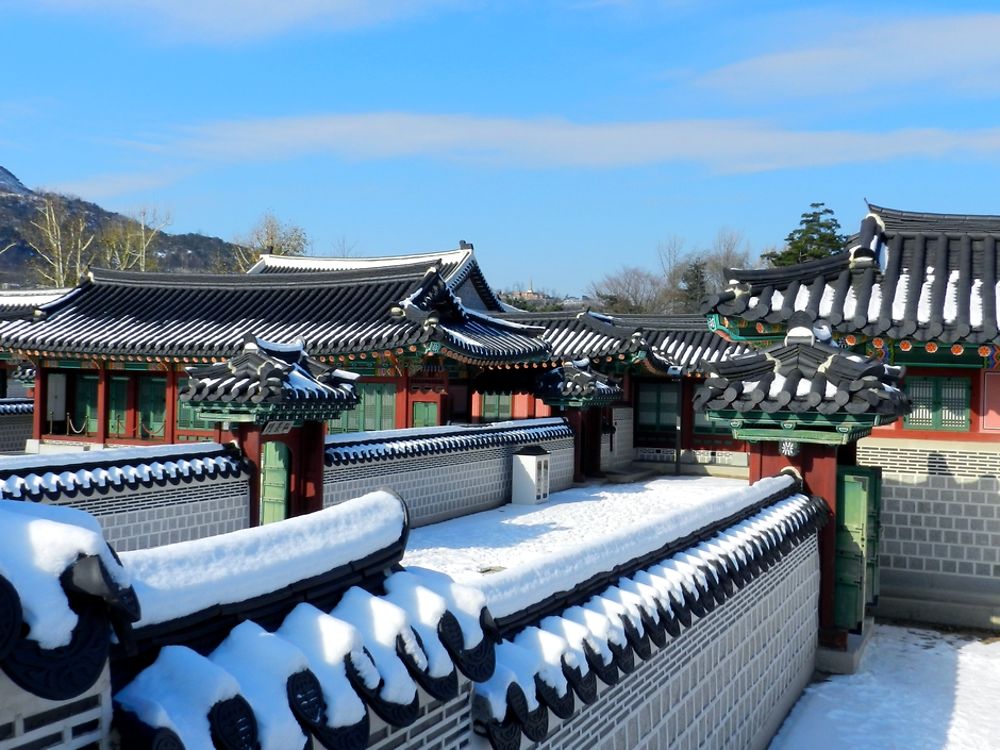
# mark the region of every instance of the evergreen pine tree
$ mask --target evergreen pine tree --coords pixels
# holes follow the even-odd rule
[[[785,248],[762,254],[761,258],[774,267],[795,265],[810,260],[824,258],[842,251],[847,237],[840,233],[840,225],[832,210],[820,202],[810,204],[811,210],[803,213],[798,228],[789,233],[785,240]]]

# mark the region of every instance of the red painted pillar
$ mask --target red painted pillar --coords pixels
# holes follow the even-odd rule
[[[326,426],[324,421],[306,421],[299,430],[300,438],[297,452],[300,457],[299,466],[301,474],[297,483],[300,489],[299,507],[294,514],[315,512],[323,508],[323,491],[325,460],[325,442]]]
[[[584,425],[583,412],[578,408],[570,407],[565,410],[565,415],[568,421],[570,427],[574,434],[574,469],[573,482],[584,482],[584,477],[582,463],[582,446]]]
[[[33,435],[34,439],[40,439],[45,432],[48,424],[46,411],[47,389],[47,375],[43,368],[41,359],[36,365],[34,392]]]
[[[107,370],[103,362],[98,362],[98,369],[97,402],[96,406],[98,417],[97,432],[96,434],[97,442],[102,445],[106,444],[107,438],[108,402],[108,392],[109,384]]]
[[[176,424],[177,420],[177,372],[175,366],[171,363],[167,363],[167,368],[164,423],[164,440],[168,443],[175,443],[177,440],[176,436],[177,432]]]
[[[846,646],[846,632],[834,629],[835,556],[836,540],[837,459],[837,446],[801,444],[799,455],[792,457],[780,455],[777,442],[759,442],[749,445],[749,474],[751,482],[776,474],[786,467],[793,467],[802,475],[805,492],[823,498],[830,509],[831,519],[819,533],[820,570],[821,574],[819,611],[820,619],[820,639],[824,644],[839,647]]]
[[[249,526],[257,526],[260,522],[260,480],[262,449],[262,443],[259,426],[251,423],[240,423],[237,432],[239,445],[249,466]]]

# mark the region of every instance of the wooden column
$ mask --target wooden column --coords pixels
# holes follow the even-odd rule
[[[799,471],[803,479],[805,492],[822,498],[827,504],[831,513],[831,519],[819,533],[820,569],[821,573],[819,611],[820,619],[820,641],[835,648],[846,646],[847,631],[836,630],[834,623],[837,477],[837,446],[801,444],[799,455],[792,457],[780,455],[777,442],[759,442],[749,445],[749,477],[751,482],[779,473],[785,467],[792,467]]]
[[[47,385],[46,374],[42,366],[42,361],[38,360],[36,366],[34,390],[34,406],[32,436],[36,439],[40,440],[46,429],[47,425],[46,403],[47,395]]]
[[[167,369],[164,422],[164,440],[168,443],[175,443],[177,439],[177,373],[176,368],[173,363],[167,363]]]
[[[237,429],[238,441],[249,467],[249,526],[258,526],[260,522],[260,490],[262,443],[259,426],[251,423],[241,423]]]
[[[574,434],[574,469],[573,482],[584,482],[584,476],[582,466],[582,447],[584,425],[583,422],[583,412],[578,408],[571,407],[566,409],[564,415],[567,419],[570,427]]]
[[[98,369],[97,400],[96,408],[98,419],[96,436],[97,442],[102,445],[106,444],[107,440],[108,400],[109,383],[108,378],[108,373],[104,362],[98,362]]]
[[[326,425],[324,421],[306,421],[300,429],[300,440],[298,447],[300,476],[297,483],[300,489],[299,506],[294,514],[314,512],[323,509],[323,492],[325,461],[325,447]]]

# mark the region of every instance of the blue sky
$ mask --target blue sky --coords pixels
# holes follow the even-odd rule
[[[171,232],[199,231],[229,239],[247,230],[266,209],[308,230],[316,254],[331,254],[343,240],[365,255],[448,249],[471,240],[488,277],[501,289],[527,283],[571,295],[624,264],[655,268],[657,245],[680,236],[690,252],[710,246],[720,227],[741,231],[754,254],[780,242],[812,201],[826,201],[848,231],[856,230],[868,200],[889,207],[948,212],[1000,213],[994,172],[1000,163],[1000,16],[994,3],[831,3],[608,0],[0,0],[3,60],[0,94],[0,162],[31,187],[67,191],[121,212],[149,206],[172,215]]]

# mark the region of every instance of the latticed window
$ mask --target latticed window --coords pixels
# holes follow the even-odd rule
[[[178,398],[176,410],[176,421],[178,429],[187,430],[215,430],[215,422],[210,420],[203,419],[197,416],[194,406],[188,401],[183,401]],[[179,436],[178,440],[183,440],[188,438]]]
[[[660,383],[644,383],[639,386],[638,405],[638,422],[641,429],[659,431],[676,429],[680,406],[680,384],[676,382]]]
[[[487,393],[481,395],[481,421],[486,422],[505,421],[510,419],[512,414],[512,394],[508,393]]]
[[[905,381],[905,388],[912,402],[912,410],[904,419],[904,427],[908,429],[954,431],[968,431],[970,424],[970,403],[971,389],[970,382],[967,378],[927,377],[908,377]]]
[[[359,397],[359,404],[355,409],[341,413],[339,418],[327,421],[328,432],[335,433],[386,430],[395,428],[395,409],[396,389],[394,383],[357,383],[356,387]]]

